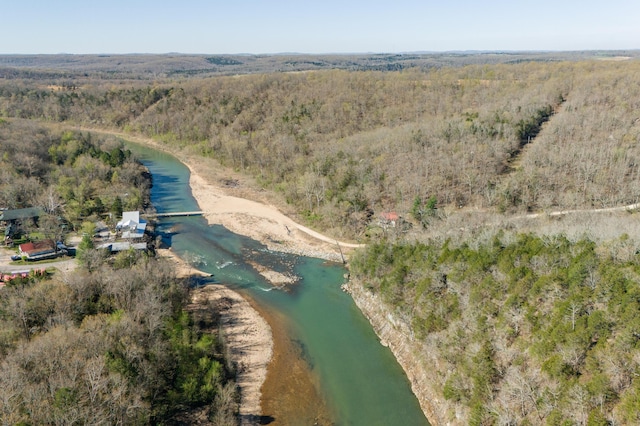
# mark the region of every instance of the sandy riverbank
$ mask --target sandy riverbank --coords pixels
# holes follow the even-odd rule
[[[193,195],[210,224],[219,224],[236,233],[247,236],[264,244],[270,249],[340,262],[354,245],[335,241],[298,224],[273,206],[265,202],[264,195],[240,177],[221,176],[218,171],[212,170],[210,161],[192,157],[179,159],[191,170],[190,184]],[[272,423],[288,425],[287,418],[305,419],[311,424],[331,424],[329,412],[317,391],[307,366],[286,335],[284,322],[274,314],[263,311],[257,314],[256,322],[265,322],[271,326],[268,343],[264,341],[264,331],[249,336],[243,343],[250,353],[239,353],[241,362],[248,367],[247,385],[243,390],[243,405],[246,397],[253,406],[241,408],[241,414],[255,413],[253,403],[256,398],[262,415],[266,414]],[[254,268],[275,287],[290,285],[295,281],[295,277],[283,275],[255,263]],[[242,311],[234,314],[244,317]],[[252,329],[261,330],[256,325]]]
[[[206,159],[188,158],[183,160],[191,171],[190,184],[192,192],[209,223],[222,225],[235,233],[247,236],[266,245],[269,249],[335,261],[342,261],[342,256],[351,249],[360,245],[341,242],[325,236],[297,223],[274,206],[264,202],[264,195],[258,190],[248,185],[240,178],[226,178],[212,170]]]
[[[113,131],[78,126],[77,130],[106,134],[120,137],[126,140],[155,148],[175,156],[190,169],[190,184],[193,195],[210,224],[220,224],[235,233],[249,237],[266,245],[273,250],[320,258],[335,261],[343,261],[343,256],[347,256],[349,251],[363,245],[338,241],[297,223],[281,210],[283,206],[275,206],[270,202],[266,192],[258,187],[250,178],[218,165],[214,160],[190,153],[185,150],[170,149],[154,139]]]
[[[183,152],[170,151],[190,169],[190,184],[192,193],[209,224],[219,224],[236,233],[259,241],[272,250],[342,262],[351,250],[360,245],[336,241],[297,223],[269,202],[266,192],[262,191],[249,178],[220,167],[212,160]],[[231,308],[224,312],[223,329],[233,357],[233,362],[242,367],[238,380],[241,394],[241,404],[240,411],[243,424],[251,424],[252,416],[261,415],[261,389],[267,375],[267,365],[271,369],[272,357],[280,361],[275,363],[274,370],[285,368],[291,375],[291,368],[296,358],[284,336],[283,330],[272,330],[269,324],[273,323],[276,328],[281,327],[277,319],[265,312],[261,316],[253,305],[236,292],[220,285],[211,285],[197,291],[194,295],[194,300],[209,300],[213,303],[219,300],[231,301]],[[292,412],[300,408],[299,395],[289,395],[286,399],[293,403],[274,402],[274,395],[287,393],[281,389],[268,390],[270,410],[283,414]],[[256,270],[276,287],[292,283],[293,278],[261,268],[257,265]],[[317,400],[304,367],[300,366],[295,382],[299,389],[304,389],[309,400]],[[161,144],[153,140],[120,133],[90,129],[81,129],[120,136],[125,139],[163,150],[167,150]],[[169,250],[164,250],[159,255],[173,258],[179,272],[186,275],[198,272],[182,261]],[[317,421],[326,417],[321,407],[316,407],[313,417]],[[279,344],[274,348],[275,339]],[[274,388],[272,383],[268,389]]]
[[[274,250],[335,261],[343,261],[350,251],[363,245],[338,241],[297,223],[281,210],[283,206],[276,206],[270,203],[267,193],[258,187],[250,178],[218,165],[215,161],[183,150],[169,149],[163,144],[150,138],[120,132],[79,126],[76,130],[100,133],[120,137],[126,140],[155,148],[175,156],[190,169],[190,184],[193,195],[209,223],[222,225],[233,232],[259,241]]]
[[[210,284],[192,291],[190,309],[197,309],[203,306],[213,306],[217,305],[220,309],[220,318],[221,328],[231,356],[231,360],[238,368],[236,380],[240,393],[240,416],[243,424],[255,424],[254,420],[261,415],[261,388],[266,378],[267,368],[273,354],[273,342],[271,330],[268,324],[252,306],[249,302],[238,293],[220,284]],[[159,257],[165,258],[174,263],[177,276],[182,277],[197,275],[208,275],[194,269],[168,249],[159,249],[158,253]]]

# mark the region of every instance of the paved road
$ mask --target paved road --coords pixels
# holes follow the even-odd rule
[[[77,266],[77,261],[73,258],[63,258],[63,260],[53,261],[44,263],[24,264],[14,264],[9,257],[16,252],[4,248],[0,248],[0,272],[6,273],[36,269],[49,268],[55,268],[61,271],[69,271],[75,269]]]

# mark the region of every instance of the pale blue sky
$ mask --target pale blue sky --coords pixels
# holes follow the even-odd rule
[[[154,0],[0,0],[0,54],[67,53],[277,53],[288,52],[311,53],[346,53],[475,50],[565,50],[640,49],[640,0],[508,0],[483,1],[461,0],[387,0],[328,0],[311,2],[287,0],[260,1],[256,0]]]

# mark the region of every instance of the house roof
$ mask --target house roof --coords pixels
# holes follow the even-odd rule
[[[19,250],[22,252],[26,252],[24,253],[31,251],[35,249],[35,247],[34,243],[30,242],[26,243],[24,243],[19,245]]]
[[[146,227],[146,221],[141,219],[138,211],[133,212],[123,212],[123,216],[122,220],[117,223],[116,227],[120,229],[121,228],[140,229],[144,230]]]
[[[123,241],[121,242],[112,242],[103,244],[97,247],[99,249],[107,249],[113,252],[117,252],[129,250],[131,247],[135,250],[147,250],[147,243],[131,243],[127,241]]]
[[[399,216],[398,213],[392,211],[390,212],[384,212],[380,215],[382,219],[389,221],[395,221],[399,220]]]
[[[141,238],[144,234],[147,224],[145,220],[140,219],[138,210],[134,212],[123,212],[123,219],[117,223],[116,228],[123,230],[123,238]]]
[[[128,211],[123,213],[122,223],[123,222],[131,221],[136,222],[140,222],[139,211]]]
[[[19,251],[26,254],[28,256],[35,256],[53,252],[55,252],[56,248],[55,244],[51,239],[37,242],[32,242],[26,243],[19,245]]]
[[[130,220],[125,220],[127,221],[122,221],[118,223],[118,227],[123,228],[134,228],[138,226],[138,222]]]
[[[139,231],[135,230],[137,231],[124,231],[122,234],[122,238],[129,239],[143,238],[144,236],[144,231]]]
[[[37,217],[43,214],[43,210],[38,207],[33,207],[29,208],[18,209],[8,210],[4,210],[0,211],[0,220],[3,221],[22,219]]]

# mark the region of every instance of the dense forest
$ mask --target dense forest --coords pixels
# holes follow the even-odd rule
[[[473,63],[462,66],[406,67],[398,71],[327,69],[309,71],[175,79],[75,79],[42,71],[33,77],[24,69],[0,81],[0,117],[123,131],[153,137],[170,149],[187,150],[251,176],[306,223],[331,235],[369,243],[351,258],[352,280],[380,299],[411,331],[406,337],[430,368],[430,384],[451,408],[442,420],[462,424],[632,425],[640,423],[640,359],[638,314],[640,234],[633,211],[610,219],[601,233],[587,216],[554,216],[556,222],[523,222],[528,214],[567,210],[585,210],[630,205],[640,201],[640,64],[634,59],[623,61],[516,60],[511,63]],[[10,161],[26,184],[38,163]],[[88,155],[92,163],[128,162],[127,154],[109,150],[109,159]],[[51,152],[64,165],[70,148],[63,135]],[[378,223],[380,213],[396,211],[402,219],[394,225]],[[95,191],[105,212],[116,202],[114,194]],[[63,192],[56,193],[72,207],[83,203]],[[571,234],[557,232],[559,225],[572,227]],[[89,138],[80,133],[66,138]]]
[[[89,244],[78,246],[79,269],[62,274],[43,271],[12,279],[0,289],[0,415],[3,424],[174,424],[185,421],[192,422],[196,412],[218,425],[236,425],[237,400],[232,365],[225,359],[223,342],[218,336],[216,310],[187,309],[190,291],[187,280],[178,279],[168,263],[145,254],[127,251],[111,256]],[[117,140],[99,140],[89,135],[75,132],[54,133],[32,122],[2,120],[0,124],[0,205],[6,208],[41,207],[43,211],[37,222],[25,221],[20,230],[22,240],[52,238],[63,240],[75,230],[87,231],[98,218],[110,222],[120,219],[123,210],[148,207],[150,180],[145,170]]]
[[[189,419],[190,410],[200,407],[215,424],[234,425],[237,407],[235,386],[231,380],[232,372],[224,361],[222,343],[209,332],[203,332],[200,327],[216,327],[214,319],[196,321],[185,309],[188,299],[188,290],[168,265],[151,258],[132,258],[131,253],[125,253],[112,264],[106,262],[91,272],[83,269],[72,274],[15,279],[0,292],[0,320],[2,332],[0,340],[0,416],[5,424],[175,424],[180,419]]]
[[[55,122],[71,122],[87,126],[114,128],[158,138],[171,146],[189,146],[227,166],[255,176],[265,188],[279,192],[309,223],[332,231],[339,236],[363,237],[374,214],[393,209],[406,216],[417,197],[423,202],[434,196],[439,206],[493,208],[503,211],[535,211],[559,208],[591,208],[630,204],[638,201],[638,119],[638,62],[594,62],[526,63],[507,65],[480,65],[424,71],[382,72],[326,71],[196,79],[175,82],[137,83],[94,82],[80,87],[20,79],[0,83],[0,114],[7,117],[31,118]]]
[[[45,237],[61,239],[60,231],[64,229],[70,231],[79,229],[83,221],[104,217],[114,224],[121,216],[123,210],[144,210],[149,207],[150,178],[144,167],[133,158],[122,142],[113,138],[97,140],[89,134],[71,131],[56,134],[32,122],[18,120],[9,122],[0,118],[0,207],[11,209],[17,209],[37,206],[42,208],[45,214],[39,219],[39,229]]]
[[[372,244],[352,259],[351,272],[368,290],[380,294],[385,302],[411,326],[412,335],[429,359],[440,359],[439,368],[431,378],[444,398],[465,407],[468,424],[525,424],[572,425],[638,424],[640,412],[640,381],[637,376],[640,351],[640,291],[638,255],[627,234],[600,246],[588,239],[572,241],[561,235],[545,236],[501,232],[483,241],[454,245],[448,240],[438,242],[390,244],[383,242]]]

